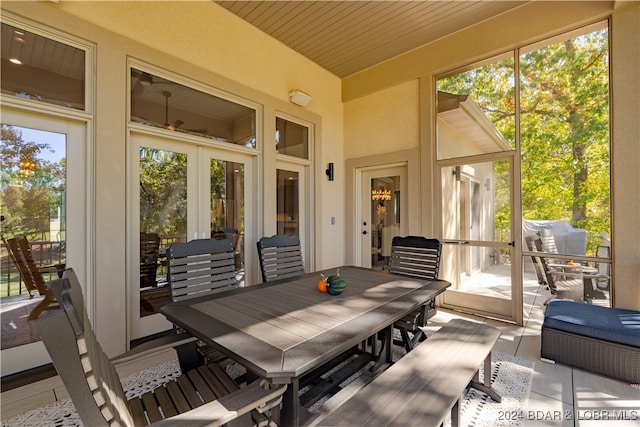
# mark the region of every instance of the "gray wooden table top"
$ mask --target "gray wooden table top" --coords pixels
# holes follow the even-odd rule
[[[451,283],[442,280],[425,281],[362,268],[340,266],[340,274],[348,284],[343,294],[335,296],[320,292],[315,288],[322,272],[325,276],[336,273],[336,269],[306,274],[293,279],[244,288],[200,298],[165,305],[160,310],[169,320],[226,353],[263,378],[270,378],[274,383],[290,382],[379,331],[444,291]]]

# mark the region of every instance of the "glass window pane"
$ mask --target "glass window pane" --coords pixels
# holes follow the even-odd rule
[[[400,176],[395,176],[379,177],[371,179],[371,204],[370,202],[372,224],[371,225],[371,257],[372,255],[371,264],[373,269],[388,269],[389,260],[391,253],[391,244],[393,237],[400,235]]]
[[[19,269],[15,254],[9,252],[5,241],[19,234],[26,236],[31,257],[37,270],[36,274],[45,282],[57,278],[57,273],[63,269],[65,264],[66,218],[66,135],[57,133],[2,124],[1,130],[0,161],[0,208],[3,243],[1,254],[0,293],[3,309],[3,325],[12,323],[13,327],[2,331],[2,350],[40,340],[36,334],[24,333],[35,328],[28,323],[41,315],[44,307],[39,305],[44,299],[37,289],[30,290],[26,287],[31,283]],[[4,316],[11,316],[10,321]]]
[[[143,71],[131,68],[131,121],[147,125],[210,138],[219,141],[251,148],[256,148],[256,110],[222,98],[209,94]]]
[[[299,235],[299,176],[298,172],[277,169],[277,234]]]
[[[1,45],[2,68],[1,79],[2,93],[81,110],[85,110],[85,51],[13,26],[2,22]]]
[[[187,154],[149,148],[141,148],[139,162],[140,208],[140,313],[141,317],[159,312],[159,308],[170,300],[166,286],[166,247],[172,242],[187,242]]]
[[[590,33],[558,40],[521,55],[521,91],[522,203],[525,233],[541,227],[550,229],[556,236],[556,246],[561,253],[597,256],[599,246],[607,246],[610,233],[610,171],[608,37],[606,27]]]
[[[276,120],[276,145],[278,153],[288,155],[305,159],[309,159],[309,149],[308,145],[309,135],[309,129],[305,126],[277,117]]]
[[[512,57],[484,65],[449,77],[438,79],[437,84],[438,95],[437,146],[437,156],[439,160],[515,150],[515,92],[514,61]]]
[[[235,265],[238,282],[242,284],[244,264],[244,233],[245,229],[244,218],[244,164],[212,159],[210,165],[211,194],[210,198],[211,202],[210,211],[211,238],[231,239],[234,248],[235,256]]]

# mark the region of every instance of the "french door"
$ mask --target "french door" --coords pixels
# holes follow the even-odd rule
[[[388,269],[392,237],[406,234],[406,227],[407,199],[403,196],[407,190],[407,176],[406,165],[389,165],[384,167],[358,169],[357,174],[361,176],[358,181],[360,198],[356,211],[357,218],[359,218],[359,237],[358,242],[360,257],[359,265],[369,268],[380,269]]]
[[[228,239],[232,241],[236,257],[236,278],[241,286],[252,281],[252,269],[244,267],[253,264],[252,245],[245,245],[245,241],[254,242],[256,231],[245,222],[245,215],[255,212],[250,192],[253,187],[253,156],[236,149],[230,150],[214,147],[207,147],[156,136],[134,133],[131,138],[130,165],[131,176],[130,185],[131,215],[129,221],[129,286],[130,340],[170,329],[172,325],[159,312],[160,307],[169,301],[166,252],[171,243],[203,238]]]
[[[6,375],[49,363],[50,358],[37,333],[34,319],[47,315],[48,311],[39,311],[37,307],[44,297],[34,291],[32,298],[4,242],[18,234],[26,235],[33,259],[39,269],[50,271],[46,266],[55,265],[73,268],[80,279],[87,302],[88,315],[93,316],[93,287],[88,285],[90,275],[88,268],[91,264],[87,233],[89,212],[87,202],[89,164],[86,141],[86,125],[80,122],[2,108],[2,180],[4,184],[0,190],[1,227],[3,243],[0,249],[0,309],[2,317],[2,349],[0,359],[2,363],[2,374]],[[54,280],[58,275],[44,272],[43,281]]]
[[[441,198],[441,234],[444,242],[439,277],[450,281],[452,285],[443,296],[443,305],[464,311],[500,318],[518,323],[522,321],[522,291],[520,269],[520,258],[515,243],[518,236],[514,233],[513,202],[513,155],[507,154],[486,156],[440,162]]]

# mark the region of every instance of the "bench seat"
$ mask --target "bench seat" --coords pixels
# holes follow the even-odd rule
[[[468,385],[472,382],[474,387],[483,389],[499,401],[499,397],[490,387],[491,351],[500,334],[496,328],[482,324],[457,319],[450,322],[358,391],[342,405],[314,424],[324,426],[342,426],[413,425],[425,427],[441,425],[451,413],[452,426],[457,426],[459,419],[459,402]],[[485,362],[485,385],[478,384],[478,369]]]
[[[564,300],[552,300],[547,306],[541,334],[541,359],[564,364],[634,383],[640,382],[640,311],[629,310],[604,307]]]

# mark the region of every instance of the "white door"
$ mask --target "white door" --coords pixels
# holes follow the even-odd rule
[[[391,242],[394,236],[406,234],[407,201],[405,196],[407,187],[406,179],[407,175],[406,165],[389,165],[381,167],[357,169],[356,173],[359,178],[357,182],[359,187],[356,194],[360,194],[359,201],[356,208],[357,223],[355,229],[359,235],[356,239],[358,250],[360,254],[359,265],[364,267],[378,269],[387,269],[390,254]]]
[[[29,241],[34,260],[39,265],[60,264],[74,269],[79,276],[87,302],[88,315],[92,316],[93,289],[88,284],[88,272],[87,209],[87,168],[86,125],[77,122],[2,109],[2,146],[1,173],[3,185],[0,190],[0,211],[2,215],[2,239],[8,239],[17,234],[24,234]],[[50,362],[49,356],[37,333],[33,320],[29,320],[29,315],[42,298],[36,291],[31,299],[18,272],[3,242],[1,250],[0,299],[2,314],[2,347],[1,356],[3,376],[9,374],[42,365]],[[57,278],[56,274],[45,274],[42,278],[46,281]],[[46,315],[48,311],[40,311],[38,317]]]
[[[129,285],[130,339],[135,339],[170,329],[172,326],[158,310],[169,301],[169,291],[166,276],[167,272],[166,251],[172,242],[184,242],[201,238],[229,238],[233,241],[236,254],[237,279],[241,285],[251,281],[251,269],[244,266],[254,264],[251,245],[244,245],[245,241],[255,241],[256,229],[246,226],[245,215],[254,214],[255,209],[252,198],[247,196],[255,185],[253,177],[254,157],[233,151],[199,146],[156,136],[136,134],[131,136],[130,167],[131,172],[130,193]]]

